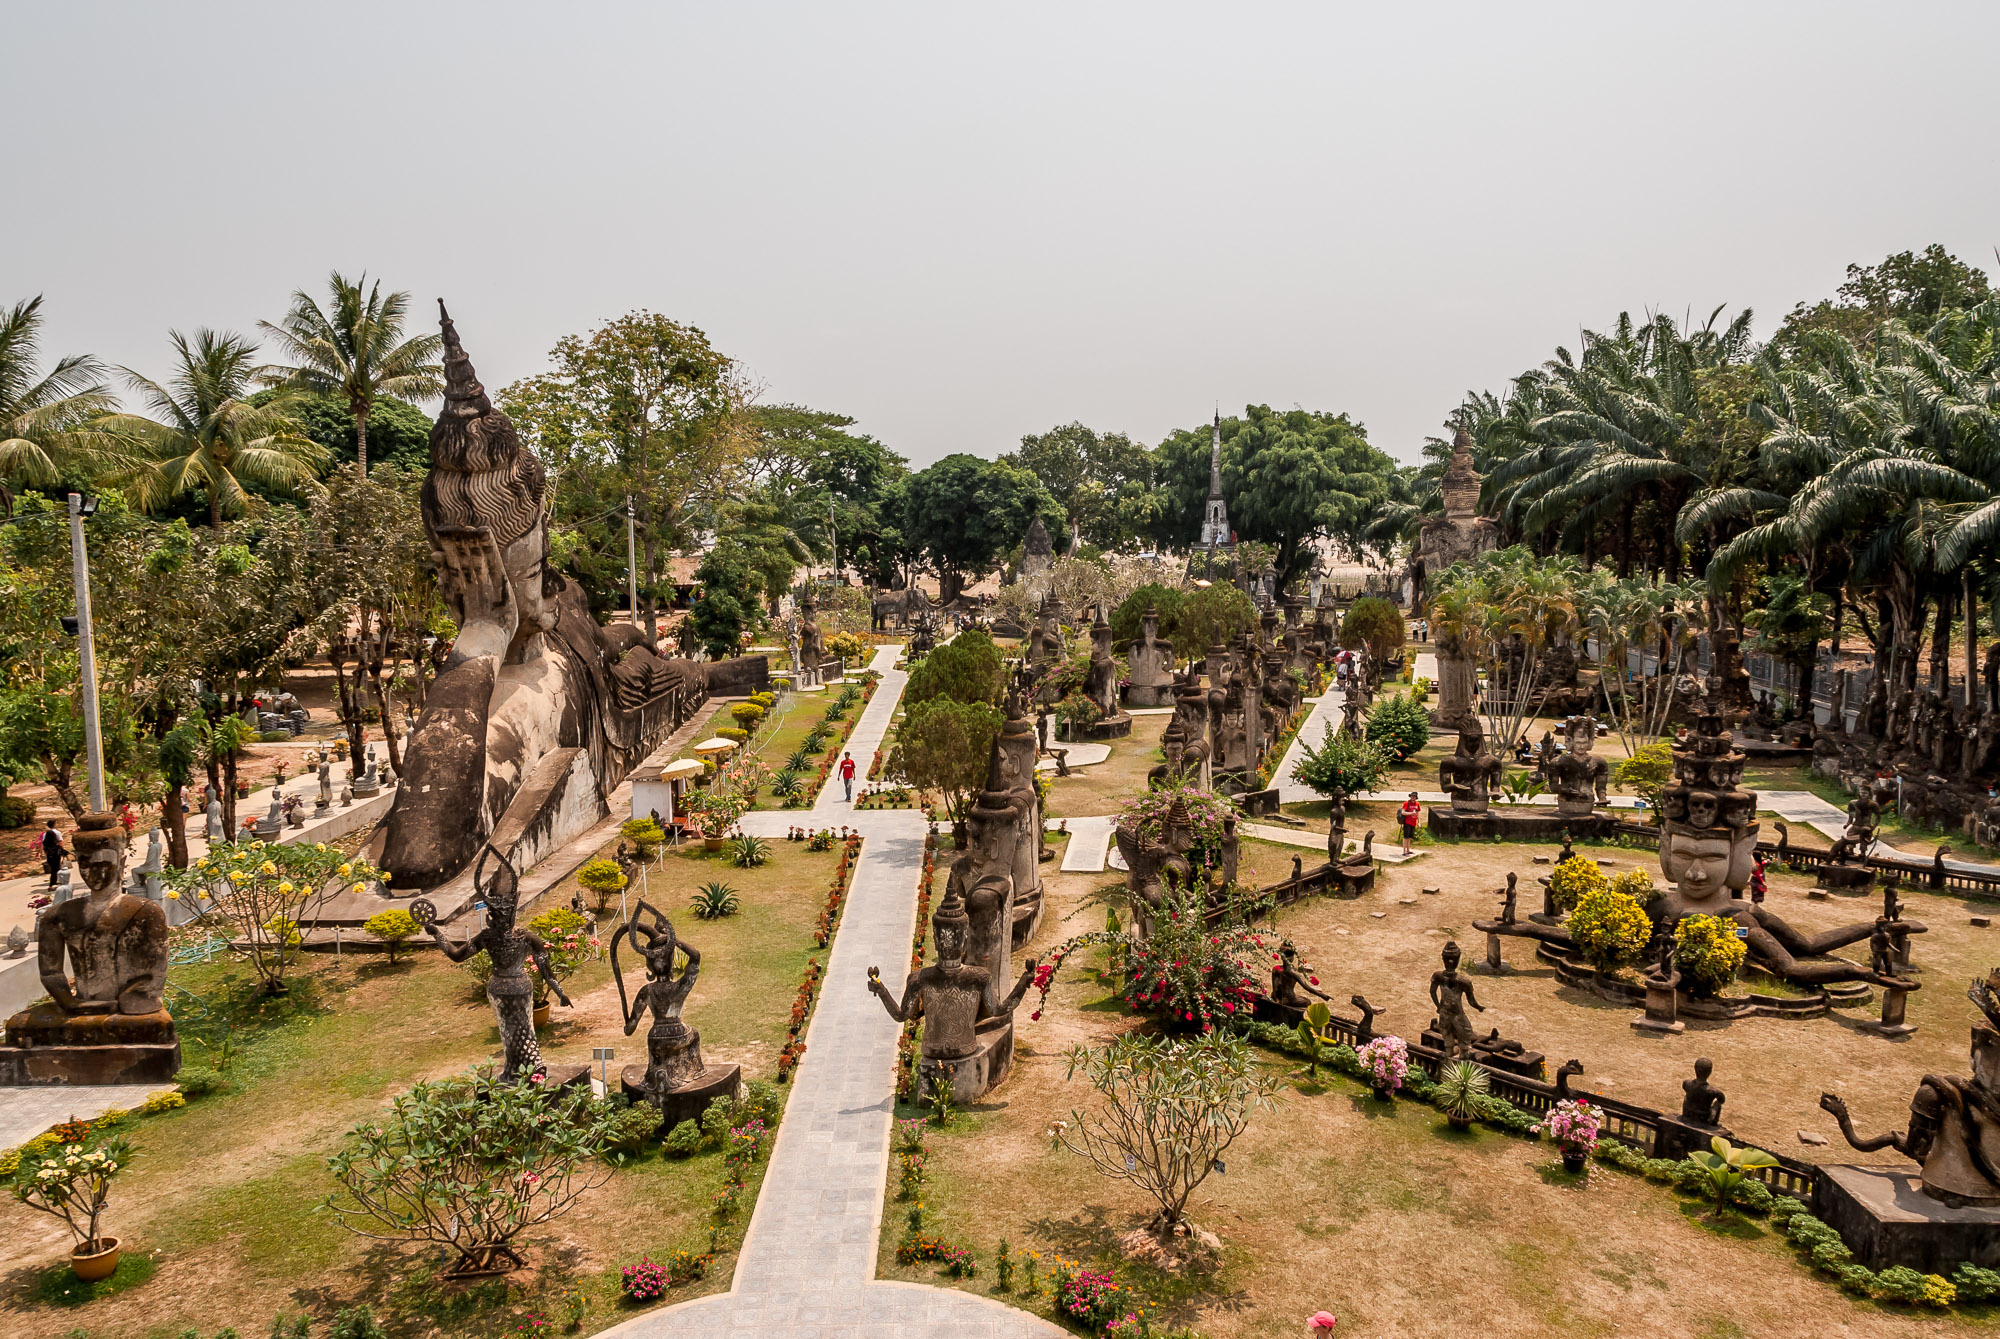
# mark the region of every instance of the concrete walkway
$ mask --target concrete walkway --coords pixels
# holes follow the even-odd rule
[[[1341,690],[1330,689],[1317,699],[1312,699],[1313,707],[1285,753],[1274,775],[1274,784],[1279,791],[1280,803],[1302,802],[1323,798],[1318,792],[1298,781],[1294,775],[1296,767],[1304,760],[1306,745],[1316,747],[1323,741],[1327,725],[1337,725],[1346,694]]]
[[[1068,1332],[1032,1315],[968,1292],[874,1279],[888,1177],[898,1025],[866,988],[866,970],[873,965],[900,988],[912,939],[926,820],[914,811],[852,811],[835,777],[811,811],[822,821],[837,814],[864,834],[862,853],[829,957],[827,973],[767,1170],[728,1292],[656,1310],[602,1332],[607,1335],[695,1339],[754,1339],[809,1335],[827,1339],[926,1339],[945,1334],[997,1339],[1059,1339]],[[892,668],[898,647],[876,653],[885,679],[856,727],[849,750],[871,757],[892,716],[906,676]],[[779,837],[796,819],[795,812],[748,813],[741,824],[752,835]]]
[[[1070,838],[1059,868],[1064,872],[1102,872],[1106,867],[1106,861],[1113,837],[1115,818],[1104,816],[1067,819]]]
[[[904,649],[901,644],[878,646],[867,668],[881,673],[882,679],[842,750],[853,755],[856,762],[856,791],[864,790],[869,761],[884,740],[908,676],[907,672],[894,668]],[[809,813],[820,822],[835,818],[846,820],[856,817],[852,802],[846,799],[837,760]]]

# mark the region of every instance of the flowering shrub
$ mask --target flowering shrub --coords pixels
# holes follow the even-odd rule
[[[809,959],[790,1016],[787,1039],[779,1053],[776,1078],[781,1082],[786,1081],[791,1070],[797,1066],[806,1048],[806,1044],[800,1035],[809,1017],[817,988],[823,974],[823,968],[818,959]]]
[[[44,1137],[30,1142],[22,1151],[8,1183],[16,1199],[30,1208],[64,1219],[78,1247],[88,1248],[100,1240],[99,1224],[112,1181],[129,1158],[130,1147],[121,1136],[94,1134],[88,1122],[70,1122],[56,1128],[54,1140]]]
[[[896,1252],[898,1264],[908,1265],[922,1261],[936,1261],[943,1265],[942,1273],[952,1277],[973,1277],[977,1271],[976,1261],[969,1250],[951,1245],[942,1238],[912,1230],[899,1241]]]
[[[1238,923],[1210,928],[1204,915],[1205,898],[1182,891],[1166,895],[1150,937],[1126,943],[1127,980],[1123,994],[1132,1009],[1181,1024],[1198,1024],[1205,1033],[1240,1016],[1248,1017],[1258,991],[1253,964],[1260,964],[1270,952],[1262,937]]]
[[[1399,1037],[1388,1035],[1376,1037],[1356,1050],[1356,1055],[1363,1068],[1363,1072],[1373,1085],[1393,1093],[1401,1089],[1406,1081],[1409,1073],[1409,1056],[1407,1044]]]
[[[1210,853],[1219,852],[1223,841],[1225,820],[1237,816],[1238,812],[1232,801],[1197,786],[1180,786],[1149,790],[1126,802],[1119,811],[1118,823],[1134,826],[1141,836],[1151,840],[1159,840],[1164,833],[1166,817],[1176,799],[1182,801],[1192,827],[1193,845],[1186,856],[1192,864],[1203,864]]]
[[[1587,1154],[1595,1149],[1603,1123],[1602,1115],[1584,1099],[1565,1099],[1550,1109],[1537,1129],[1559,1144],[1565,1152]]]
[[[397,907],[373,914],[364,924],[363,931],[382,941],[388,946],[390,960],[393,965],[402,943],[420,933],[420,927],[407,910]]]
[[[1713,995],[1733,980],[1747,954],[1747,943],[1737,936],[1735,921],[1727,916],[1691,915],[1681,919],[1675,930],[1676,959],[1689,989],[1699,995]]]
[[[708,1253],[699,1254],[682,1249],[673,1252],[667,1264],[667,1270],[670,1282],[676,1285],[694,1281],[704,1277],[713,1257]]]
[[[1079,728],[1089,728],[1099,723],[1103,717],[1097,703],[1079,691],[1071,691],[1056,703],[1053,713],[1059,722],[1073,731]]]
[[[1097,1335],[1118,1333],[1108,1327],[1122,1321],[1126,1313],[1129,1294],[1110,1271],[1087,1269],[1077,1262],[1059,1257],[1050,1266],[1051,1293],[1056,1314]]]
[[[1567,921],[1570,936],[1583,955],[1600,971],[1612,971],[1641,959],[1652,936],[1652,924],[1639,902],[1629,892],[1606,883],[1583,894],[1576,903]]]
[[[363,892],[368,883],[383,878],[380,870],[323,843],[268,843],[254,840],[237,844],[219,843],[184,869],[164,869],[160,874],[170,898],[205,907],[232,927],[232,938],[244,946],[265,994],[284,994],[284,974],[290,963],[300,924],[311,922],[325,896],[341,891]]]
[[[582,916],[566,907],[557,907],[534,917],[528,927],[545,942],[551,973],[559,983],[568,979],[585,964],[596,959],[602,951],[602,943],[597,937],[588,933],[588,924]],[[535,1005],[540,1008],[549,1002],[549,987],[538,971],[530,975],[536,991]]]
[[[625,1295],[631,1300],[644,1302],[654,1300],[664,1295],[674,1281],[666,1267],[650,1261],[646,1256],[639,1264],[625,1267],[622,1272],[622,1285]]]
[[[1550,877],[1549,887],[1552,901],[1558,912],[1565,912],[1574,908],[1584,894],[1608,888],[1608,882],[1595,860],[1579,855],[1573,855],[1555,865]]]

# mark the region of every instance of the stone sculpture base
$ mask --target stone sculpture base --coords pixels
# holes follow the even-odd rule
[[[181,1065],[180,1049],[171,1018],[165,1009],[149,1015],[102,1014],[66,1015],[53,1002],[43,1002],[8,1018],[6,1044],[0,1047],[0,1086],[60,1085],[79,1086],[170,1082]]]
[[[696,1079],[666,1091],[660,1103],[663,1119],[660,1131],[662,1138],[683,1120],[699,1121],[712,1102],[725,1099],[733,1100],[740,1089],[740,1064],[712,1064],[704,1067]],[[630,1065],[621,1070],[621,1089],[633,1103],[652,1101],[645,1082],[647,1065]]]
[[[1011,1018],[985,1020],[977,1025],[975,1050],[971,1055],[948,1063],[954,1066],[951,1083],[953,1105],[962,1107],[975,1102],[1002,1082],[1010,1072],[1013,1049],[1013,1027]],[[928,1070],[924,1075],[919,1101],[927,1098],[931,1078]]]
[[[1920,1175],[1904,1167],[1822,1164],[1814,1170],[1812,1213],[1836,1229],[1859,1263],[1878,1271],[1898,1265],[1948,1276],[1960,1262],[1968,1261],[1982,1268],[2000,1268],[2000,1206],[1952,1207],[1923,1193]]]
[[[1037,892],[1014,904],[1011,928],[1010,948],[1012,952],[1021,952],[1033,938],[1041,923],[1045,903],[1041,894]]]
[[[1563,817],[1548,809],[1496,810],[1473,814],[1453,812],[1440,805],[1429,808],[1428,828],[1433,836],[1461,840],[1495,840],[1532,842],[1559,841],[1566,831],[1573,839],[1593,839],[1609,835],[1617,821],[1607,814],[1591,813],[1576,817]]]
[[[1830,891],[1855,892],[1868,890],[1874,884],[1874,872],[1865,865],[1824,865],[1815,872],[1818,885]]]
[[[1543,1053],[1524,1050],[1517,1052],[1494,1046],[1488,1038],[1475,1036],[1470,1059],[1489,1068],[1540,1081],[1546,1081],[1546,1067]],[[1441,1054],[1445,1051],[1445,1037],[1433,1026],[1427,1026],[1419,1037],[1424,1045]]]
[[[1133,717],[1122,711],[1114,715],[1105,717],[1093,725],[1087,726],[1073,723],[1065,728],[1064,734],[1066,742],[1102,741],[1128,737],[1131,733]]]
[[[1128,707],[1150,708],[1173,705],[1175,685],[1170,681],[1161,685],[1148,685],[1130,684],[1123,691],[1124,705]]]
[[[1685,1120],[1676,1115],[1664,1114],[1658,1119],[1653,1157],[1671,1161],[1679,1161],[1696,1151],[1711,1150],[1711,1140],[1717,1136],[1733,1140],[1733,1132],[1729,1127],[1704,1125]]]

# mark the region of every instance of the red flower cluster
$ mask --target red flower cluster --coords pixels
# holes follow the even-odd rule
[[[919,887],[915,932],[913,936],[910,969],[914,972],[922,966],[930,923],[930,912],[933,890],[937,836],[934,831],[926,833],[923,869]],[[915,1090],[916,1022],[906,1022],[902,1029],[898,1045],[898,1094],[905,1100],[913,1099]]]
[[[776,1078],[780,1082],[787,1081],[791,1070],[796,1067],[806,1048],[806,1044],[800,1035],[809,1017],[816,990],[824,972],[818,958],[809,960],[791,1014],[787,1039],[779,1054]]]
[[[850,834],[847,839],[836,868],[832,885],[815,931],[816,946],[824,948],[830,942],[851,877],[852,869],[857,858],[861,840],[858,834]]]

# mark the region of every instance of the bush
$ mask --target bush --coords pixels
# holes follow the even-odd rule
[[[620,835],[633,843],[639,855],[644,858],[650,858],[665,839],[665,829],[650,816],[630,819],[620,825]]]
[[[1969,1302],[1982,1302],[2000,1298],[2000,1272],[1979,1267],[1967,1262],[1962,1262],[1950,1278],[1960,1299]]]
[[[643,1257],[639,1264],[625,1267],[622,1272],[622,1289],[628,1299],[639,1302],[651,1301],[663,1296],[673,1281],[667,1268],[650,1261],[650,1257]]]
[[[293,738],[288,730],[260,731],[257,736],[258,742],[266,744],[287,743]]]
[[[691,897],[691,906],[698,918],[707,920],[725,918],[736,913],[740,908],[740,898],[733,888],[719,881],[709,881],[701,886]]]
[[[738,726],[748,730],[753,729],[765,714],[765,709],[753,702],[747,701],[733,704],[730,709],[731,717],[736,721]]]
[[[606,1129],[606,1149],[629,1156],[642,1152],[646,1142],[657,1133],[662,1122],[660,1111],[648,1102],[640,1101],[621,1107],[610,1116]]]
[[[859,634],[852,632],[839,632],[825,639],[824,645],[829,655],[840,658],[844,663],[851,663],[863,656],[867,649],[867,644]]]
[[[1430,736],[1430,724],[1427,712],[1409,695],[1398,693],[1386,698],[1375,707],[1366,724],[1366,740],[1383,747],[1399,762],[1414,755],[1428,743]]]
[[[775,1127],[781,1111],[778,1090],[774,1084],[761,1080],[750,1080],[744,1086],[742,1095],[737,1098],[732,1119],[736,1125],[744,1125],[754,1119],[763,1121],[767,1127]]]
[[[386,1331],[374,1316],[370,1306],[363,1304],[352,1308],[344,1309],[336,1314],[329,1330],[328,1339],[387,1339]]]
[[[1595,1151],[1596,1160],[1626,1172],[1637,1174],[1643,1173],[1647,1160],[1641,1152],[1632,1146],[1613,1140],[1606,1140],[1599,1143]]]
[[[398,952],[405,941],[419,934],[420,928],[407,909],[392,908],[377,913],[367,919],[363,927],[365,932],[381,940],[388,946],[390,962],[394,963]]]
[[[1812,1264],[1817,1268],[1829,1273],[1836,1273],[1844,1266],[1852,1262],[1852,1252],[1839,1240],[1819,1242],[1811,1248],[1810,1257]]]
[[[1320,745],[1316,747],[1300,736],[1302,758],[1293,771],[1298,780],[1320,794],[1348,796],[1377,789],[1391,764],[1391,759],[1380,744],[1364,741],[1339,731],[1330,722],[1325,725]]]
[[[610,1172],[588,1170],[609,1136],[610,1108],[583,1090],[463,1079],[420,1083],[393,1101],[388,1114],[374,1116],[352,1129],[347,1146],[327,1161],[340,1190],[323,1203],[347,1229],[375,1239],[425,1242],[457,1251],[452,1273],[480,1271],[517,1258],[510,1244],[515,1238],[568,1212],[582,1195],[605,1182]]]
[[[664,1147],[668,1153],[677,1157],[691,1156],[699,1151],[702,1141],[701,1127],[693,1119],[686,1119],[676,1124],[666,1137]]]
[[[191,1099],[200,1098],[225,1088],[225,1081],[221,1074],[208,1066],[185,1066],[174,1076],[183,1097]]]
[[[1567,926],[1573,941],[1588,960],[1601,971],[1612,971],[1641,959],[1652,936],[1652,924],[1638,901],[1623,890],[1606,886],[1586,893],[1579,900],[1568,918]]]
[[[730,852],[733,863],[738,867],[753,868],[768,862],[771,858],[770,847],[764,839],[746,834],[737,838],[731,843]]]
[[[161,1114],[167,1111],[184,1108],[186,1104],[186,1098],[179,1092],[167,1091],[150,1095],[142,1105],[141,1109],[144,1114],[151,1115]]]
[[[1552,901],[1557,911],[1566,912],[1572,910],[1584,894],[1606,888],[1610,885],[1596,862],[1584,856],[1573,855],[1555,865],[1550,877],[1549,888]]]
[[[0,793],[0,830],[21,828],[32,822],[36,813],[36,807],[33,802],[22,798]]]
[[[1838,1283],[1842,1290],[1851,1294],[1864,1297],[1873,1295],[1878,1280],[1876,1274],[1864,1266],[1855,1263],[1839,1267],[1836,1273]]]
[[[1909,1266],[1894,1266],[1877,1273],[1874,1295],[1883,1300],[1914,1304],[1924,1301],[1926,1289],[1926,1276]],[[1819,1250],[1814,1251],[1815,1264],[1819,1264]]]
[[[1807,1212],[1805,1204],[1790,1196],[1774,1196],[1769,1213],[1774,1226],[1783,1229],[1793,1217]]]
[[[1691,915],[1681,919],[1675,929],[1676,959],[1690,990],[1699,995],[1714,995],[1734,979],[1747,954],[1747,944],[1736,934],[1736,922],[1727,916]]]
[[[1614,764],[1613,781],[1645,800],[1650,810],[1657,815],[1660,809],[1662,789],[1672,776],[1671,746],[1664,742],[1657,742],[1642,747],[1629,758]]]
[[[717,737],[734,741],[740,744],[748,739],[748,731],[734,727],[722,727],[715,731]]]

